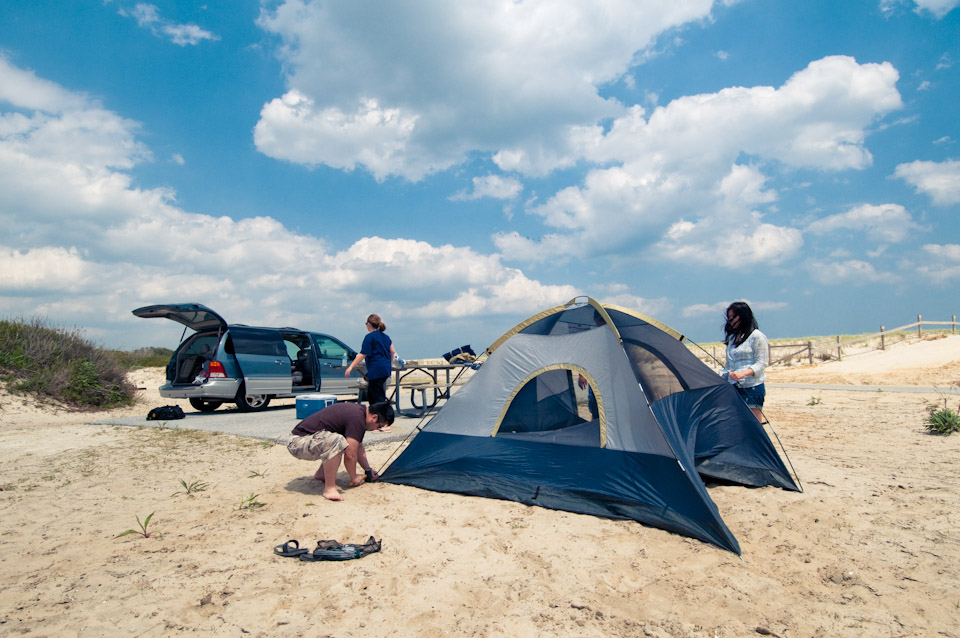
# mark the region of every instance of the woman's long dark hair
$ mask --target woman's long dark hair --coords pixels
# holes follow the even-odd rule
[[[743,302],[734,302],[727,307],[725,312],[724,337],[724,343],[728,345],[733,342],[734,347],[739,347],[753,331],[758,329],[758,325],[751,309],[747,303]],[[729,321],[726,318],[732,310],[734,316],[739,318],[739,323],[736,329],[732,328]]]

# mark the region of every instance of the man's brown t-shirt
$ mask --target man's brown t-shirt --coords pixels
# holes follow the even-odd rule
[[[292,430],[292,434],[299,436],[311,435],[321,430],[334,432],[361,442],[366,431],[365,427],[367,411],[363,405],[344,402],[346,403],[335,403],[311,415],[302,421]]]

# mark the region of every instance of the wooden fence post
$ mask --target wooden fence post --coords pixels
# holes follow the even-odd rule
[[[951,331],[954,332],[956,332],[956,315],[953,315],[952,318],[952,327]]]
[[[808,356],[808,360],[809,364],[813,365],[813,353],[812,342],[808,340],[807,344]]]
[[[842,361],[841,344],[841,339],[839,335],[838,334],[836,338],[837,344],[838,361]]]
[[[885,330],[883,325],[880,326],[881,349],[881,350],[885,350],[885,339],[884,330]]]
[[[917,315],[918,334],[918,338],[922,338],[922,318],[920,314]]]

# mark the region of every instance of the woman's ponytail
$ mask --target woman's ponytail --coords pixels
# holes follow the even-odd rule
[[[368,323],[373,327],[380,332],[385,332],[386,326],[382,321],[379,315],[375,314],[370,314],[367,319],[367,323]]]

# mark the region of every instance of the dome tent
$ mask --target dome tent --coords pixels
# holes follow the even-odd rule
[[[434,490],[505,499],[559,510],[629,519],[703,540],[740,554],[739,545],[712,503],[700,475],[737,483],[797,489],[763,429],[737,395],[735,389],[687,350],[680,334],[650,318],[616,306],[604,305],[586,297],[540,312],[517,325],[488,348],[482,366],[382,474],[383,481]],[[581,409],[586,386],[588,410]]]

